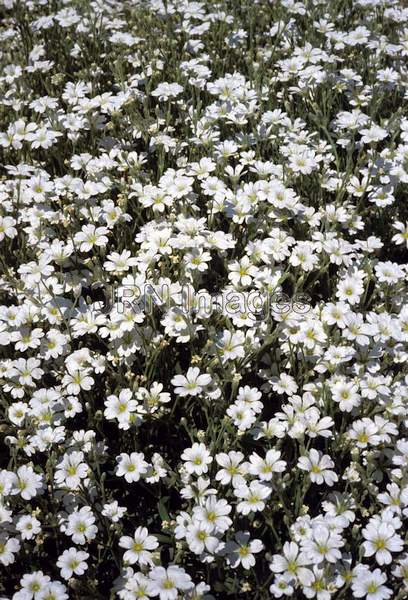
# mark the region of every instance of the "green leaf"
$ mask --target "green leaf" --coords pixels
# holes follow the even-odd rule
[[[158,510],[160,517],[163,521],[169,521],[171,520],[166,507],[166,503],[169,499],[169,495],[165,497],[161,498],[159,502],[158,503]]]

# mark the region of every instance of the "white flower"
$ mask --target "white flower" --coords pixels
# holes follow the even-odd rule
[[[108,272],[121,273],[128,271],[130,267],[131,267],[137,264],[137,260],[135,257],[131,257],[130,251],[125,249],[120,254],[116,252],[110,253],[107,257],[108,260],[104,262],[104,267]]]
[[[261,400],[262,394],[258,389],[254,387],[252,388],[247,385],[238,389],[237,399],[237,403],[242,402],[246,404],[250,409],[256,413],[261,413],[264,406]]]
[[[403,280],[405,275],[403,270],[401,269],[399,265],[390,261],[376,263],[378,264],[374,266],[375,273],[377,278],[380,283],[394,284],[398,282],[399,280]]]
[[[311,449],[308,455],[299,457],[297,467],[308,472],[312,482],[320,485],[324,483],[327,485],[332,486],[338,479],[338,475],[331,469],[334,467],[334,463],[328,455],[323,455],[318,451],[314,449]]]
[[[222,468],[216,473],[216,480],[220,481],[224,485],[231,483],[235,488],[244,485],[245,481],[244,477],[246,470],[245,465],[241,464],[244,458],[244,454],[233,450],[227,453],[220,453],[216,455],[216,461]]]
[[[245,339],[245,335],[241,330],[234,333],[227,330],[225,330],[222,334],[218,336],[216,343],[217,352],[221,357],[222,362],[229,360],[233,360],[237,358],[243,358],[245,355],[244,345]]]
[[[330,594],[328,590],[328,585],[329,583],[325,573],[324,569],[317,567],[319,566],[314,565],[311,574],[311,578],[310,583],[304,584],[302,591],[307,598],[313,598],[316,596],[317,600],[330,600]]]
[[[173,98],[177,96],[183,92],[183,87],[176,83],[171,83],[163,82],[158,85],[156,89],[151,92],[151,95],[159,98],[159,100],[168,100],[169,98]]]
[[[173,565],[166,568],[159,566],[152,569],[149,574],[149,578],[151,582],[151,594],[154,596],[159,596],[160,600],[176,600],[179,591],[185,591],[191,589],[193,585],[191,578],[182,568]]]
[[[83,452],[72,451],[65,454],[61,462],[57,465],[54,478],[58,486],[66,487],[72,490],[78,489],[82,479],[86,478],[88,473],[88,466],[84,461],[84,456]]]
[[[211,260],[211,256],[209,252],[205,252],[200,249],[194,249],[190,252],[185,254],[184,261],[188,270],[193,271],[198,270],[196,271],[203,272],[209,269],[207,263]]]
[[[271,495],[271,488],[268,487],[257,481],[253,481],[248,485],[240,486],[234,489],[234,492],[237,497],[242,499],[237,505],[237,512],[247,516],[251,512],[263,511],[265,507],[265,500]]]
[[[360,134],[362,135],[361,140],[364,143],[369,144],[380,141],[384,139],[388,136],[388,132],[382,128],[377,125],[373,124],[370,128],[364,128],[360,130]]]
[[[6,534],[0,534],[0,562],[3,566],[7,566],[15,562],[15,554],[19,552],[20,548],[20,543],[17,538],[11,537],[7,537]]]
[[[358,390],[357,385],[352,381],[340,381],[333,385],[331,389],[333,400],[338,403],[341,411],[351,412],[353,408],[359,406],[361,399]]]
[[[93,225],[83,225],[81,231],[74,235],[74,242],[78,244],[81,252],[87,252],[93,248],[94,246],[98,247],[102,247],[106,245],[108,241],[108,237],[105,235],[108,233],[108,229],[105,227],[96,227]]]
[[[280,598],[284,595],[289,597],[293,595],[294,589],[293,584],[294,586],[295,581],[290,575],[285,574],[276,576],[273,582],[269,588],[270,593],[276,598]]]
[[[50,582],[50,577],[46,575],[41,571],[35,571],[24,575],[23,576],[20,581],[20,584],[22,588],[22,592],[26,594],[23,598],[34,598],[34,600],[40,599],[40,594],[45,591],[48,586]]]
[[[405,244],[408,250],[408,222],[404,223],[397,221],[393,224],[394,229],[395,229],[400,232],[396,234],[392,237],[392,241],[397,245],[401,245]]]
[[[238,531],[235,535],[235,541],[227,542],[225,549],[227,556],[228,563],[234,568],[236,568],[240,565],[247,570],[255,566],[255,562],[256,562],[254,554],[261,552],[264,547],[263,543],[258,539],[250,540],[250,536],[249,532]]]
[[[14,218],[7,216],[6,217],[0,216],[0,243],[5,237],[5,236],[11,239],[17,235],[17,229],[15,228],[16,222]]]
[[[136,400],[133,399],[133,395],[131,389],[124,389],[120,391],[119,396],[113,395],[108,396],[104,403],[105,405],[104,416],[108,419],[117,419],[119,428],[125,430],[129,429],[131,422],[133,413],[137,410],[138,405]]]
[[[251,285],[252,279],[256,274],[258,269],[250,262],[249,256],[245,256],[239,261],[235,261],[229,265],[229,279],[234,286],[239,286],[245,287]]]
[[[215,553],[220,544],[219,540],[216,536],[212,535],[212,527],[203,521],[199,521],[196,523],[191,523],[186,530],[186,540],[191,551],[196,554],[201,554],[205,551],[211,554]]]
[[[356,575],[353,579],[352,584],[352,589],[354,597],[359,598],[365,597],[368,600],[385,600],[389,598],[393,595],[392,590],[384,585],[387,580],[386,576],[380,569],[376,569],[372,572],[369,571],[367,567],[363,569],[355,569]]]
[[[341,558],[341,553],[338,549],[344,544],[341,538],[337,533],[332,532],[326,527],[320,525],[313,529],[311,537],[302,541],[302,550],[312,561],[314,563],[318,564],[325,560],[331,563],[334,563]]]
[[[347,302],[352,305],[356,304],[359,302],[364,290],[361,280],[359,278],[352,276],[346,276],[340,280],[337,289],[336,295],[340,301]]]
[[[362,448],[366,448],[369,444],[374,446],[379,444],[381,442],[381,438],[378,434],[378,429],[374,422],[367,418],[355,421],[352,426],[348,433],[351,440],[353,440],[357,447]]]
[[[94,383],[94,379],[89,375],[90,369],[84,368],[81,369],[77,368],[73,365],[67,365],[67,373],[64,375],[62,383],[65,388],[66,386],[66,391],[68,394],[77,395],[79,394],[81,390],[88,391],[91,389]]]
[[[240,431],[244,431],[250,428],[256,420],[256,415],[247,403],[243,401],[237,401],[227,409],[226,413],[232,420],[234,424]]]
[[[30,540],[41,531],[41,526],[40,521],[33,516],[29,515],[24,515],[19,518],[16,524],[16,529],[20,532],[22,539]]]
[[[207,374],[200,374],[200,370],[196,367],[190,367],[185,376],[181,375],[177,375],[172,378],[171,382],[175,387],[175,393],[183,397],[186,396],[196,396],[202,393],[204,387],[210,384],[211,380],[211,376]]]
[[[13,364],[9,372],[10,376],[14,376],[18,377],[18,380],[21,385],[34,386],[34,380],[40,379],[44,372],[40,367],[40,360],[33,358],[26,359],[17,359]]]
[[[306,567],[310,565],[314,562],[308,555],[300,550],[298,545],[294,542],[285,542],[283,546],[282,555],[276,553],[272,558],[270,566],[271,571],[275,573],[283,573],[289,580],[294,578],[299,580],[304,585],[309,585],[313,579],[312,571]]]
[[[60,569],[61,575],[64,579],[68,580],[74,575],[82,575],[87,570],[88,566],[86,562],[89,557],[88,553],[77,549],[74,547],[70,547],[61,554],[58,559],[56,565]]]
[[[314,245],[310,242],[298,242],[294,248],[292,249],[292,253],[290,259],[290,264],[296,267],[300,266],[303,270],[307,272],[313,270],[319,261],[318,257],[314,252]]]
[[[30,465],[24,465],[18,468],[13,485],[12,494],[20,494],[24,500],[29,500],[37,495],[37,493],[42,487],[43,476],[36,473]]]
[[[116,469],[116,476],[123,476],[128,483],[137,482],[141,477],[147,473],[149,464],[144,459],[144,454],[142,453],[132,452],[130,455],[126,453],[122,453],[117,458],[118,465]]]
[[[265,481],[271,481],[273,473],[280,473],[284,471],[286,467],[286,462],[280,459],[281,455],[280,451],[272,450],[273,449],[267,451],[265,458],[263,460],[255,451],[250,457],[249,472],[253,475],[259,477],[260,480]]]
[[[67,587],[59,581],[51,581],[46,584],[44,588],[34,596],[40,600],[68,600]]]
[[[155,550],[158,546],[158,542],[155,536],[149,535],[148,531],[146,527],[138,527],[135,531],[133,538],[126,536],[122,536],[119,540],[119,547],[127,549],[122,559],[129,564],[139,563],[140,565],[153,564],[150,550]]]
[[[230,514],[232,509],[226,500],[222,499],[217,500],[216,496],[209,496],[201,506],[197,506],[193,508],[193,520],[197,519],[205,525],[210,532],[215,531],[222,534],[229,529],[232,524],[232,520],[226,515]]]
[[[189,474],[201,475],[208,472],[208,465],[212,463],[213,458],[203,443],[194,443],[191,447],[184,450],[180,458],[184,461],[184,467]]]
[[[104,504],[103,506],[102,515],[106,517],[115,523],[119,522],[126,512],[128,510],[124,507],[119,506],[118,501],[112,501],[114,502]]]
[[[148,411],[153,413],[157,411],[161,404],[171,402],[171,395],[167,392],[163,392],[163,384],[154,381],[149,390],[143,387],[139,387],[136,393],[136,397],[143,402],[144,408]]]
[[[403,542],[401,538],[396,532],[393,526],[385,522],[383,522],[378,525],[377,523],[369,523],[362,531],[365,540],[363,544],[364,552],[364,556],[369,557],[375,555],[376,560],[379,565],[390,564],[392,560],[391,552],[400,552],[403,548]]]
[[[44,127],[40,127],[35,131],[26,135],[25,139],[30,142],[33,149],[40,148],[47,149],[56,143],[58,137],[64,135],[60,132],[51,130]]]
[[[72,537],[72,541],[76,544],[83,545],[92,540],[96,537],[97,527],[95,524],[95,517],[90,507],[85,506],[69,515],[67,524],[65,528],[65,532],[67,535]]]

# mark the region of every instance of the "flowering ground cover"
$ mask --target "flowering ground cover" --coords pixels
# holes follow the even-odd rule
[[[408,7],[398,0],[131,0],[0,0],[0,418],[0,600],[231,599],[403,600],[408,594],[408,302]]]

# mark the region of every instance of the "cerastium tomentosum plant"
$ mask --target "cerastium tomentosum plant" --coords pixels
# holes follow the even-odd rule
[[[407,301],[408,229],[408,8],[399,0],[90,0],[0,0],[0,417],[0,600],[130,600],[315,598],[319,600],[403,600],[408,593],[407,519],[408,515],[408,305]]]

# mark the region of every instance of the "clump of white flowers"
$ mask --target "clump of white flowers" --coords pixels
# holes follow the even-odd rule
[[[0,395],[0,600],[148,600],[309,598],[319,600],[402,600],[408,597],[408,71],[408,8],[400,0],[197,0],[0,0]]]

